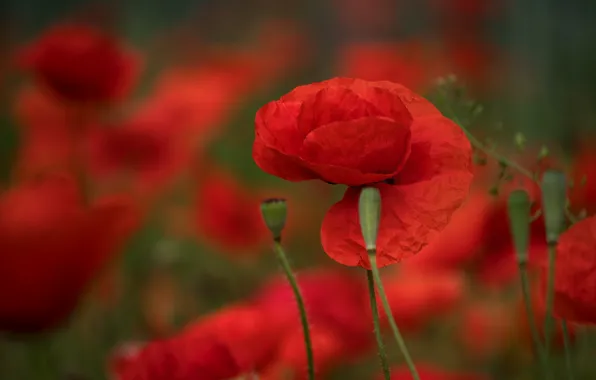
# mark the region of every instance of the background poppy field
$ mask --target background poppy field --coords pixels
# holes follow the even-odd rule
[[[414,256],[380,270],[388,299],[422,380],[588,380],[596,378],[596,248],[596,154],[596,60],[594,50],[596,4],[588,1],[410,0],[291,0],[57,1],[12,1],[0,4],[0,380],[306,380],[307,361],[296,303],[272,250],[272,237],[260,214],[263,199],[286,198],[288,214],[282,240],[305,301],[310,324],[317,380],[382,380],[364,269],[341,265],[323,251],[320,226],[328,209],[342,198],[347,186],[317,181],[289,182],[265,173],[254,161],[255,115],[260,108],[298,86],[337,77],[396,82],[427,98],[446,116],[464,128],[473,146],[474,179],[468,197],[438,236]],[[533,325],[545,340],[547,244],[539,183],[543,173],[554,170],[566,174],[566,211],[571,229],[560,236],[554,290],[555,317],[548,363],[541,363],[533,345]],[[522,188],[530,198],[533,220],[528,229],[529,300],[535,315],[527,317],[508,211],[511,194]],[[378,306],[394,380],[412,379],[390,332],[387,315]],[[128,376],[127,368],[140,362],[147,368],[142,375]],[[546,364],[551,378],[540,371]]]

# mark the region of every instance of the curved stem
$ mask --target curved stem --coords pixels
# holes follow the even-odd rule
[[[452,109],[448,102],[446,102],[447,106],[446,105],[447,110],[451,115],[451,119],[456,123],[465,134],[472,145],[494,159],[515,170],[521,174],[527,177],[535,183],[537,179],[534,173],[516,162],[496,152],[488,147],[473,135],[463,124]],[[565,214],[568,220],[572,223],[577,222],[577,218],[566,206],[565,210]],[[537,219],[541,215],[538,213],[532,217]]]
[[[564,346],[566,366],[567,372],[567,376],[569,380],[574,380],[574,375],[571,357],[571,348],[569,336],[568,326],[566,320],[562,320],[561,325],[563,334]]]
[[[380,297],[392,331],[395,339],[403,355],[407,365],[411,373],[413,380],[421,380],[413,361],[410,355],[404,340],[394,319],[382,282],[376,260],[376,251],[369,251],[369,255],[368,255],[374,280],[378,289]]]
[[[374,278],[373,274],[371,270],[367,270],[367,278],[371,308],[373,319],[375,337],[376,337],[381,364],[385,380],[390,380],[390,371],[386,352],[385,347],[381,333],[380,323],[380,319],[377,304],[375,290]]]
[[[296,279],[294,275],[284,250],[279,239],[274,240],[274,250],[276,253],[278,259],[292,289],[298,306],[303,332],[306,351],[308,370],[308,380],[314,380],[315,376],[314,371],[314,362],[312,344],[309,327],[304,301],[302,296]]]
[[[552,314],[553,313],[554,293],[555,262],[556,256],[556,244],[548,244],[548,271],[547,278],[546,301],[546,312],[544,324],[545,348],[545,360],[549,362],[550,351],[552,336],[553,322],[554,322]]]

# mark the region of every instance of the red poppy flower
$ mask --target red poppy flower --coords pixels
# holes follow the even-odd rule
[[[377,244],[379,266],[385,266],[417,253],[445,226],[466,195],[471,181],[471,147],[465,136],[458,126],[445,117],[429,102],[400,85],[387,82],[368,82],[356,79],[337,78],[327,81],[299,87],[277,101],[266,104],[257,114],[253,156],[258,165],[267,172],[292,181],[317,179],[354,186],[373,185],[379,188],[383,199],[381,227]],[[357,212],[359,187],[348,188],[342,201],[333,206],[326,216],[322,228],[322,243],[327,255],[344,265],[369,267],[368,259],[361,235]]]
[[[23,332],[36,331],[53,327],[63,322],[75,308],[80,297],[95,276],[114,255],[137,223],[138,215],[129,198],[101,198],[89,208],[84,207],[80,194],[73,181],[65,178],[52,178],[18,186],[5,192],[0,199],[0,296],[0,330]]]
[[[49,30],[37,41],[23,51],[20,57],[20,63],[23,68],[32,72],[39,81],[56,95],[65,100],[77,102],[102,102],[114,100],[126,95],[133,85],[137,75],[138,63],[136,58],[122,47],[116,39],[87,25],[67,24],[57,26]]]
[[[256,117],[256,137],[253,148],[254,161],[266,172],[291,181],[315,179],[354,186],[348,189],[342,200],[332,207],[324,219],[322,229],[322,244],[328,256],[345,265],[369,267],[369,263],[361,234],[358,216],[359,185],[374,185],[380,190],[383,201],[381,225],[377,244],[379,266],[385,266],[417,253],[448,223],[452,213],[458,208],[466,196],[472,179],[470,144],[459,127],[440,113],[432,104],[399,84],[387,82],[371,82],[347,78],[337,78],[299,87],[277,101],[269,103],[259,110]]]
[[[259,373],[259,380],[277,380],[287,378],[289,374],[293,380],[308,380],[306,352],[303,333],[301,328],[296,328],[289,333],[282,342],[277,355],[272,365]],[[337,365],[343,362],[345,352],[344,345],[346,340],[336,333],[338,332],[318,326],[313,326],[310,331],[314,357],[315,372],[318,377],[323,377]]]
[[[235,253],[259,253],[263,245],[270,240],[270,233],[262,221],[259,205],[262,199],[258,194],[245,187],[232,176],[224,172],[210,172],[200,182],[195,205],[195,223],[199,236],[224,252]]]
[[[142,194],[155,193],[167,186],[185,170],[189,168],[191,151],[190,147],[182,141],[183,135],[176,135],[172,128],[171,120],[157,117],[149,118],[142,114],[138,114],[119,125],[93,129],[88,137],[88,156],[90,175],[99,180],[108,182],[113,179],[117,182],[130,181],[135,185],[137,193]]]
[[[557,252],[555,282],[555,313],[559,318],[574,322],[588,324],[596,324],[596,217],[592,216],[576,223],[560,236]],[[546,281],[544,270],[543,283]]]
[[[336,271],[323,270],[310,272],[300,273],[298,280],[309,318],[309,323],[314,326],[324,327],[342,337],[343,351],[347,356],[350,352],[356,355],[369,348],[372,338],[371,330],[371,317],[369,303],[364,282],[358,277]],[[276,279],[267,285],[255,296],[254,301],[268,316],[270,327],[282,335],[297,329],[301,331],[301,327],[295,298],[289,285],[285,279]]]
[[[116,380],[192,380],[196,379],[207,380],[226,380],[242,374],[232,354],[226,345],[219,342],[217,338],[205,336],[197,337],[185,334],[163,341],[157,341],[150,343],[139,352],[133,358],[129,358],[116,367]]]
[[[226,345],[243,373],[261,369],[270,364],[276,352],[283,337],[276,333],[275,329],[271,329],[271,320],[266,312],[262,310],[257,306],[248,304],[238,304],[221,309],[201,318],[184,329],[181,335],[197,338],[205,337],[214,337],[222,344]]]
[[[479,374],[456,372],[451,372],[440,369],[434,365],[424,364],[416,366],[421,380],[488,380],[487,376]],[[406,366],[398,368],[392,370],[391,380],[413,380],[412,376],[408,368]],[[378,378],[382,380],[382,377]]]

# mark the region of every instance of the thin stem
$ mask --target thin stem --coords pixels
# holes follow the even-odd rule
[[[446,102],[446,110],[451,114],[451,118],[461,129],[463,131],[470,142],[474,147],[482,151],[494,159],[515,170],[521,174],[527,177],[534,182],[537,182],[536,174],[514,161],[509,159],[488,147],[478,139],[466,128],[452,109],[448,102]],[[566,206],[565,210],[565,214],[567,218],[573,225],[578,219]],[[537,219],[542,214],[538,212],[532,217]]]
[[[369,251],[369,259],[374,280],[378,289],[380,297],[392,331],[395,339],[403,355],[410,372],[412,376],[413,380],[421,380],[413,361],[410,355],[404,340],[394,319],[384,288],[376,261],[376,251]]]
[[[484,152],[488,155],[492,157],[496,160],[514,169],[525,176],[529,177],[530,179],[535,180],[535,177],[533,173],[516,162],[511,160],[504,156],[496,152],[488,147],[478,139],[469,131],[465,128],[460,120],[449,104],[449,102],[446,102],[446,106],[447,110],[451,115],[452,120],[459,126],[466,135],[471,144],[478,149]]]
[[[381,363],[385,380],[390,380],[390,371],[386,352],[385,347],[381,333],[380,323],[380,319],[377,304],[375,290],[374,278],[373,274],[371,270],[367,270],[367,275],[369,294],[373,319],[375,337],[376,337],[379,352],[379,356]]]
[[[553,322],[554,322],[552,314],[553,313],[554,293],[555,262],[556,256],[556,244],[548,244],[548,271],[547,278],[546,301],[546,312],[544,324],[545,348],[545,360],[549,362],[550,351],[552,336]]]
[[[519,270],[522,289],[524,304],[530,330],[535,349],[536,354],[538,357],[545,375],[549,376],[548,366],[544,354],[544,349],[540,337],[539,331],[536,322],[536,318],[531,301],[530,287],[527,270],[527,264],[524,262],[519,262]]]
[[[274,251],[275,251],[281,266],[288,280],[292,289],[298,306],[303,332],[307,358],[308,372],[308,380],[314,380],[315,376],[314,371],[314,362],[312,344],[307,316],[304,301],[287,257],[279,239],[274,240]]]
[[[566,320],[561,320],[561,324],[563,335],[564,346],[566,366],[567,372],[567,376],[569,380],[574,380],[574,373],[572,364],[571,353],[571,348],[569,336],[568,326]]]

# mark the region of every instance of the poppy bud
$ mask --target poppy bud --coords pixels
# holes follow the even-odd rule
[[[362,233],[366,249],[369,252],[375,251],[380,221],[381,209],[381,196],[378,188],[366,187],[361,190],[359,201],[359,216]]]
[[[565,174],[559,171],[549,170],[544,173],[541,185],[547,244],[555,244],[558,240],[558,238],[564,227],[565,219],[566,197],[566,192],[567,184]]]
[[[285,199],[277,198],[265,199],[261,204],[261,212],[266,225],[273,235],[274,240],[278,240],[281,239],[281,234],[285,226],[287,215],[287,205]]]
[[[528,253],[530,229],[531,211],[531,204],[529,196],[527,192],[523,190],[515,190],[510,195],[508,199],[508,212],[511,235],[513,239],[515,250],[520,264],[526,264],[528,260]]]

